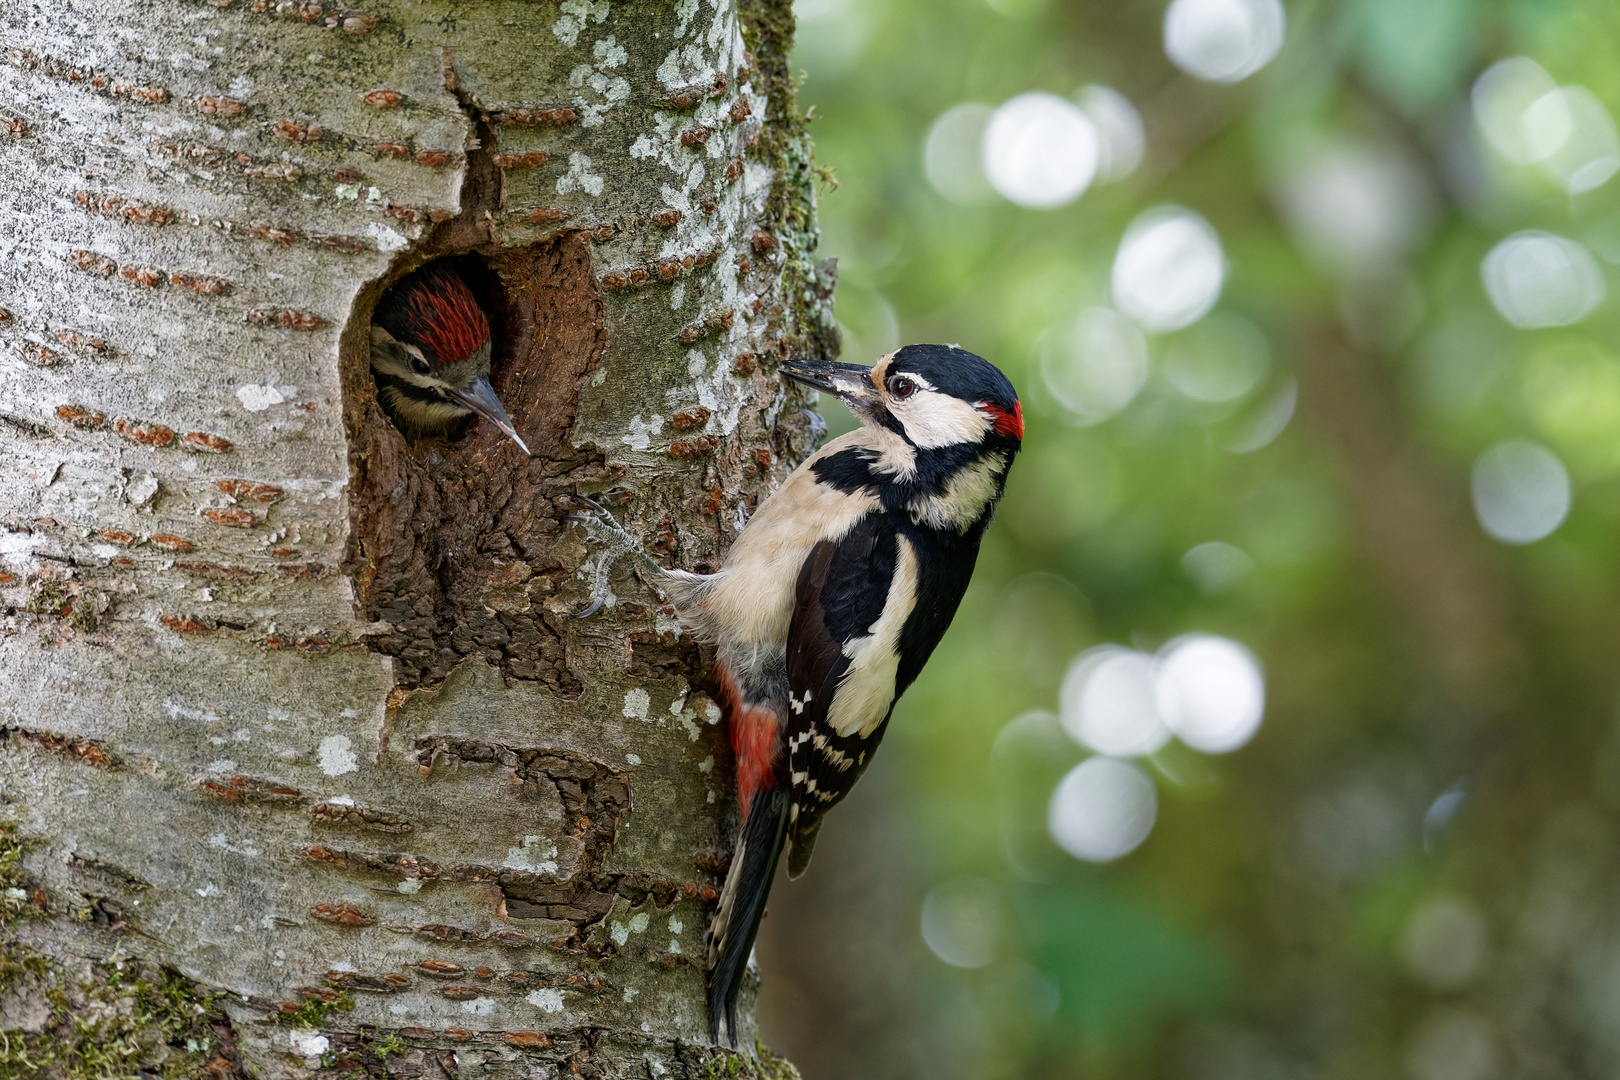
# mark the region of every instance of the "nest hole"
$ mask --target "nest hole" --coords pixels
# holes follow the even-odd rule
[[[564,650],[565,617],[548,611],[547,602],[573,576],[557,552],[568,497],[576,487],[612,477],[598,452],[573,447],[572,434],[582,390],[600,361],[606,334],[603,299],[597,288],[588,236],[572,233],[518,248],[412,252],[360,296],[344,334],[343,374],[350,463],[351,536],[348,563],[361,619],[390,625],[367,640],[370,647],[395,658],[396,680],[407,688],[437,683],[468,656],[480,656],[510,679],[534,679],[570,697],[581,690]],[[464,279],[491,323],[491,382],[532,456],[490,422],[470,418],[445,434],[411,437],[396,427],[380,404],[370,366],[370,326],[378,302],[405,277],[432,264],[444,264]]]

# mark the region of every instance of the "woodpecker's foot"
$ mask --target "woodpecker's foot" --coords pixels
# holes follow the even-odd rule
[[[584,610],[573,613],[573,618],[584,619],[598,612],[604,604],[608,593],[608,571],[612,561],[611,551],[604,551],[598,554],[594,562],[591,602]]]
[[[591,602],[584,610],[574,613],[573,617],[583,619],[597,613],[605,603],[609,588],[609,571],[614,560],[620,555],[634,553],[645,558],[637,541],[618,523],[604,506],[589,497],[577,495],[590,508],[588,512],[568,514],[567,520],[584,524],[595,537],[606,542],[594,559]]]
[[[570,514],[567,519],[584,524],[601,539],[611,540],[610,548],[614,555],[640,551],[640,543],[624,529],[604,506],[587,496],[577,495],[578,499],[587,504],[590,511]]]

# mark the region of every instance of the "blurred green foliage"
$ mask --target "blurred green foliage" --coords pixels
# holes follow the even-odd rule
[[[800,0],[798,49],[820,162],[837,170],[821,197],[822,254],[839,257],[838,311],[849,359],[866,362],[906,341],[958,342],[1003,366],[1026,402],[1026,445],[954,628],[898,710],[888,738],[920,888],[961,875],[993,882],[1005,924],[993,962],[968,971],[931,963],[915,1039],[955,1048],[928,1075],[987,1077],[1202,1077],[1409,1076],[1421,1080],[1607,1075],[1620,1063],[1620,926],[1612,909],[1620,761],[1615,721],[1620,515],[1620,307],[1608,300],[1571,326],[1516,330],[1496,311],[1482,283],[1482,259],[1512,232],[1543,228],[1587,245],[1612,289],[1620,248],[1620,179],[1571,196],[1541,170],[1493,155],[1471,113],[1470,87],[1492,62],[1519,54],[1620,112],[1620,6],[1598,0],[1313,0],[1288,4],[1285,46],[1263,70],[1232,85],[1198,82],[1165,58],[1162,3],[1043,0]],[[1095,867],[1066,856],[1046,835],[1046,803],[1057,780],[1088,753],[1039,718],[991,753],[1006,725],[1029,710],[1056,710],[1063,674],[1081,651],[1107,641],[1150,651],[1191,630],[1244,642],[1264,663],[1268,702],[1259,736],[1230,755],[1204,756],[1174,743],[1142,762],[1159,792],[1158,820],[1143,846],[1115,862]],[[1249,319],[1266,337],[1265,376],[1235,401],[1193,401],[1168,377],[1167,359],[1199,326],[1151,338],[1148,381],[1117,415],[1086,427],[1069,418],[1041,377],[1041,349],[1086,309],[1110,304],[1109,275],[1124,228],[1144,209],[1169,202],[1197,210],[1218,232],[1229,268],[1215,316]],[[1146,155],[1134,173],[1054,210],[1026,210],[994,196],[958,206],[929,185],[922,150],[935,118],[964,101],[996,105],[1032,89],[1068,97],[1091,82],[1121,90],[1143,114]],[[1308,167],[1326,147],[1369,148],[1406,171],[1395,209],[1409,214],[1385,258],[1348,268],[1326,256],[1286,205],[1321,194]],[[1485,449],[1510,437],[1544,442],[1568,466],[1574,493],[1568,518],[1546,539],[1511,547],[1485,534],[1470,503],[1470,469]],[[1472,968],[1418,917],[1449,896],[1478,940]],[[1247,555],[1226,580],[1199,580],[1186,552],[1215,540]],[[1299,404],[1281,435],[1249,453],[1230,450],[1295,388]]]

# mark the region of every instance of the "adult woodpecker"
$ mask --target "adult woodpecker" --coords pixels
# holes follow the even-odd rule
[[[493,359],[489,321],[463,278],[448,269],[432,264],[405,277],[379,302],[371,322],[371,368],[378,387],[378,401],[397,427],[411,436],[443,433],[474,414],[488,420],[530,453],[488,380]]]
[[[988,361],[955,346],[910,345],[884,357],[874,366],[797,361],[782,366],[791,378],[842,398],[862,422],[858,429],[833,440],[804,462],[756,511],[714,575],[662,569],[597,504],[583,518],[617,540],[610,553],[635,553],[691,633],[716,647],[715,673],[729,725],[742,818],[741,831],[709,935],[707,962],[711,1036],[717,1043],[722,1015],[736,1046],[736,1000],[779,857],[788,845],[790,878],[805,872],[823,815],[849,791],[869,762],[899,696],[912,684],[955,614],[1024,431],[1020,404],[1010,381]]]

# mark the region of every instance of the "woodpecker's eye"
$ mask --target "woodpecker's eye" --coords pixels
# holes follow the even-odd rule
[[[431,368],[427,361],[420,356],[413,356],[411,360],[412,369],[418,374],[423,375],[427,375],[431,373]]]
[[[910,379],[904,376],[895,376],[889,380],[888,387],[891,397],[897,400],[903,400],[910,397],[916,391],[916,384]]]

